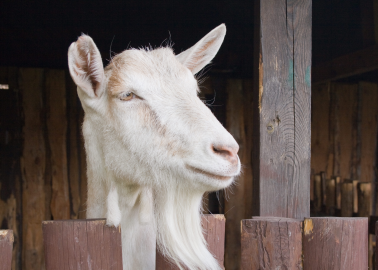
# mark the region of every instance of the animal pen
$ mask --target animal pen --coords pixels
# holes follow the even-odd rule
[[[239,155],[244,170],[229,194],[222,192],[218,194],[223,203],[218,205],[215,193],[204,194],[205,209],[202,218],[202,225],[210,251],[225,269],[338,269],[343,270],[378,269],[374,233],[378,236],[376,183],[378,123],[378,82],[340,80],[378,69],[378,45],[373,45],[315,66],[311,71],[312,35],[312,1],[255,0],[254,23],[254,48],[253,79],[243,79],[212,75],[202,84],[200,96],[209,100],[216,88],[218,101],[226,106],[212,108],[213,112],[240,145]],[[86,182],[86,164],[81,129],[84,114],[77,96],[76,88],[67,70],[42,68],[0,67],[1,131],[3,152],[1,169],[7,180],[0,180],[0,188],[12,191],[0,197],[0,221],[4,230],[0,231],[0,269],[122,269],[121,237],[119,228],[105,226],[105,220],[85,220]],[[156,252],[156,269],[179,269]]]

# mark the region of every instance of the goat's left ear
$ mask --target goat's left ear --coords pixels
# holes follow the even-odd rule
[[[100,53],[97,47],[90,36],[84,35],[79,37],[77,41],[71,44],[69,48],[68,54],[68,58],[69,70],[72,78],[76,84],[85,94],[91,98],[98,97],[102,95],[103,89],[103,85],[105,78],[103,65]]]
[[[220,47],[223,42],[226,32],[226,27],[223,23],[210,32],[192,47],[176,56],[177,60],[191,70],[193,74],[197,73],[209,63],[214,58]]]

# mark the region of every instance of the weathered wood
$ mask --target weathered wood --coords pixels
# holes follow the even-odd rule
[[[315,209],[313,209],[317,212],[321,211],[322,205],[322,187],[321,176],[319,175],[315,175],[314,180],[314,193],[315,191],[314,203]]]
[[[220,266],[224,268],[224,246],[225,226],[226,220],[223,215],[214,215],[208,214],[206,215],[202,215],[201,221],[205,239],[208,245],[208,249],[214,256],[218,261]],[[173,270],[180,269],[172,263],[167,261],[161,253],[157,249],[156,258],[156,270]]]
[[[327,179],[326,184],[326,211],[327,215],[333,216],[335,215],[336,205],[336,183],[335,179]]]
[[[307,218],[304,220],[303,247],[303,265],[305,270],[321,270],[325,269],[340,270],[345,270],[368,269],[368,218],[347,218],[325,217],[318,218]]]
[[[351,179],[352,177],[351,173],[353,170],[352,155],[355,149],[353,147],[353,131],[355,128],[353,120],[357,117],[354,115],[358,112],[354,109],[356,106],[356,100],[358,100],[358,84],[333,83],[332,85],[335,96],[335,102],[334,106],[336,107],[335,118],[335,126],[334,144],[335,162],[333,175],[337,175],[341,177],[341,179]]]
[[[241,268],[242,270],[277,269],[300,269],[302,262],[302,228],[300,220],[284,218],[264,217],[254,217],[253,219],[243,220],[241,222],[242,240],[241,238],[242,255]]]
[[[357,186],[359,182],[359,180],[352,180],[353,186],[353,213],[357,213],[358,211],[358,191]]]
[[[48,138],[51,155],[52,185],[51,212],[54,219],[70,219],[70,211],[69,188],[67,170],[67,146],[66,142],[67,126],[66,99],[65,72],[62,70],[47,70],[45,75],[46,77],[46,84],[47,104],[48,112],[46,121],[47,126]]]
[[[371,47],[354,52],[334,59],[330,61],[314,66],[312,74],[313,78],[313,84],[323,83],[327,81],[331,81],[356,75],[371,71],[378,69],[378,45],[376,45]]]
[[[361,217],[369,217],[372,213],[372,191],[373,193],[372,187],[372,183],[358,183],[358,216]]]
[[[226,123],[226,128],[233,136],[239,145],[239,150],[238,154],[240,159],[241,164],[243,164],[243,173],[237,180],[237,185],[231,187],[232,191],[228,193],[227,198],[224,202],[225,208],[225,216],[227,220],[225,240],[227,244],[226,246],[225,259],[225,268],[229,270],[240,269],[240,220],[252,215],[251,210],[252,205],[246,203],[245,198],[252,198],[252,192],[251,149],[251,144],[247,145],[248,136],[247,136],[245,128],[246,124],[245,117],[246,115],[244,105],[245,97],[243,89],[243,82],[239,79],[229,79],[227,82],[226,89],[228,96],[227,102]],[[250,191],[249,195],[245,190],[246,189]]]
[[[327,195],[327,189],[326,191],[327,185],[327,180],[325,171],[320,173],[321,177],[322,194],[322,205],[326,206],[327,197],[326,199]]]
[[[341,216],[344,217],[352,217],[353,213],[353,183],[350,181],[345,181],[341,186]]]
[[[89,269],[105,269],[122,270],[122,257],[121,234],[120,228],[110,227],[106,226],[105,218],[95,220],[74,220],[44,221],[42,224],[45,249],[46,265],[46,269]]]
[[[21,161],[21,167],[23,183],[22,188],[23,193],[22,197],[23,225],[23,236],[22,269],[41,270],[44,264],[43,243],[41,223],[45,216],[45,206],[44,183],[46,154],[45,151],[45,143],[43,133],[43,123],[41,118],[41,114],[43,109],[42,98],[43,76],[43,70],[39,69],[20,69],[20,88],[22,95],[22,103],[24,114],[24,123],[23,132],[24,136],[23,149]]]
[[[67,149],[68,163],[68,175],[70,191],[71,219],[77,219],[79,215],[80,207],[81,203],[80,196],[80,159],[79,152],[80,128],[78,116],[78,108],[80,107],[77,92],[77,87],[71,78],[68,72],[66,72],[66,76],[67,108],[67,120],[68,134],[67,141],[68,145]]]
[[[359,88],[361,92],[361,128],[360,126],[361,134],[361,151],[360,178],[361,182],[369,182],[373,183],[372,190],[372,204],[378,204],[378,198],[376,195],[375,177],[376,177],[374,169],[377,165],[376,155],[377,151],[378,125],[378,83],[359,82]],[[375,210],[378,210],[375,205]]]
[[[298,1],[270,0],[259,1],[260,7],[257,11],[260,21],[259,26],[260,39],[256,40],[256,46],[261,42],[261,59],[256,55],[255,65],[259,67],[259,81],[255,81],[254,112],[258,115],[253,119],[256,133],[254,144],[254,159],[253,163],[254,185],[257,195],[253,197],[254,203],[254,214],[264,216],[279,216],[295,218],[302,218],[310,215],[310,167],[311,123],[310,119],[311,105],[311,12],[312,4],[311,0]]]
[[[14,239],[12,230],[0,230],[0,270],[10,270],[12,265],[12,255],[13,245]]]
[[[326,171],[327,167],[330,144],[330,131],[329,127],[330,115],[330,93],[328,84],[323,84],[312,87],[312,103],[311,108],[312,108],[311,131],[311,168],[316,175],[322,171]],[[330,177],[333,175],[327,173],[328,177]]]
[[[341,178],[338,176],[336,176],[335,178],[336,184],[335,182],[336,186],[336,207],[337,209],[341,209]]]

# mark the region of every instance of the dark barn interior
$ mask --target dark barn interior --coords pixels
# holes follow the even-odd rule
[[[255,52],[260,42],[254,38],[256,29],[256,5],[254,1],[239,0],[175,1],[35,1],[5,0],[0,3],[0,216],[0,229],[13,229],[15,237],[12,269],[44,269],[43,238],[40,224],[42,220],[72,219],[85,218],[86,179],[85,156],[80,128],[83,118],[83,112],[67,67],[67,51],[69,46],[82,33],[90,35],[98,46],[105,66],[112,56],[128,48],[157,47],[172,44],[177,54],[193,45],[212,29],[222,23],[227,25],[226,38],[217,56],[201,74],[201,96],[221,122],[237,140],[240,146],[239,155],[244,168],[238,184],[227,190],[205,195],[205,212],[225,214],[227,220],[226,227],[225,269],[240,269],[240,220],[254,216],[253,203],[253,137],[255,133],[252,108],[256,101],[252,94],[256,80],[254,68],[258,62]],[[375,221],[378,214],[377,178],[378,172],[377,144],[378,140],[378,0],[353,0],[335,1],[319,0],[312,2],[311,146],[311,216],[363,216]],[[342,189],[350,183],[352,190],[352,208],[348,208]],[[374,240],[371,234],[369,241],[369,266],[373,267]],[[359,197],[369,199],[368,204],[356,203]]]

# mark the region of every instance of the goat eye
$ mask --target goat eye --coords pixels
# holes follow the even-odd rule
[[[134,98],[134,93],[130,92],[126,92],[128,93],[124,93],[120,95],[119,99],[123,101],[128,101]]]

